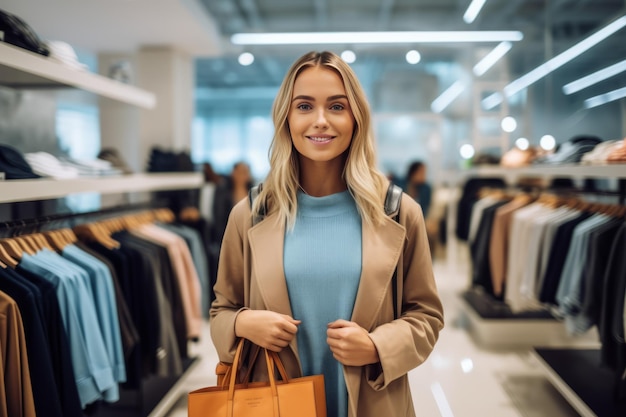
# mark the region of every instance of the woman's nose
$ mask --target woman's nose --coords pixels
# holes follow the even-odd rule
[[[317,112],[316,116],[315,125],[317,127],[326,127],[328,124],[326,117],[325,110],[321,109]]]

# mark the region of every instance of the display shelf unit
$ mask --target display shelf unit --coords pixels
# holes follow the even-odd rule
[[[143,108],[150,109],[156,106],[156,98],[153,93],[86,71],[73,69],[61,63],[49,58],[0,41],[0,85],[18,89],[67,88],[74,88]]]
[[[468,333],[477,344],[483,347],[491,349],[513,349],[528,348],[538,345],[555,345],[566,343],[568,337],[564,326],[548,312],[544,310],[523,312],[517,314],[512,312],[504,302],[493,300],[488,295],[479,293],[468,289],[461,296],[461,313]]]
[[[501,177],[510,183],[521,177],[539,177],[547,179],[558,177],[581,178],[626,178],[626,164],[597,164],[599,165],[572,164],[554,165],[540,164],[517,168],[509,168],[498,166],[482,166],[460,171],[460,175],[461,179],[472,177]]]
[[[618,403],[614,398],[615,393],[613,385],[615,375],[609,370],[600,366],[600,349],[560,349],[536,348],[530,353],[539,365],[550,382],[582,417],[609,417],[626,415],[626,403]]]
[[[199,188],[203,181],[202,175],[198,173],[174,173],[158,173],[123,175],[124,176],[89,178],[63,179],[58,180],[50,179],[9,180],[0,182],[0,203],[41,200],[59,198],[78,193],[96,193],[105,194],[150,191],[158,191]]]
[[[604,417],[620,415],[626,415],[626,404],[617,404],[612,397],[612,374],[608,370],[601,367],[599,359],[599,350],[593,349],[535,347],[530,351],[548,379],[563,396],[582,417]],[[472,178],[501,178],[508,184],[513,185],[519,178],[526,177],[540,178],[546,180],[557,178],[586,179],[617,179],[620,199],[625,201],[626,191],[626,164],[609,164],[599,165],[569,164],[567,165],[533,165],[517,168],[508,168],[497,166],[482,166],[459,171],[449,174],[448,178],[459,187],[451,200],[447,218],[448,222],[448,262],[454,264],[457,257],[456,253],[462,244],[455,239],[454,232],[456,226],[457,202],[460,197],[460,188],[465,180]],[[534,320],[484,317],[461,296],[468,323],[468,331],[472,337],[486,344],[497,344],[504,340],[511,341],[518,347],[526,347],[530,344],[537,346],[567,346],[568,337],[561,322],[553,320],[538,321]]]

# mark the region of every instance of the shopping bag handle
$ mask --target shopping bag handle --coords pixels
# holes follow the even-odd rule
[[[274,415],[279,416],[278,401],[278,396],[276,386],[276,378],[275,371],[277,368],[283,382],[288,382],[289,380],[284,366],[278,354],[277,353],[263,348],[264,354],[266,361],[267,370],[273,401],[274,411]],[[227,404],[228,416],[232,417],[234,403],[233,401],[238,370],[242,355],[244,342],[245,339],[241,338],[238,343],[232,367],[233,371],[230,373],[228,397]],[[246,378],[249,379],[249,371]],[[247,380],[244,382],[247,384]]]

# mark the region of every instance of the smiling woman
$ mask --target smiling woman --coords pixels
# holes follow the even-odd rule
[[[293,98],[288,118],[293,144],[299,154],[299,161],[301,169],[300,185],[311,195],[320,196],[345,190],[346,186],[340,179],[345,162],[346,152],[351,142],[355,122],[341,78],[336,71],[319,67],[305,69],[296,80],[294,87]],[[321,177],[327,180],[320,181]]]
[[[232,362],[238,340],[242,338],[265,349],[278,352],[289,377],[323,374],[326,388],[327,416],[334,417],[415,416],[407,373],[425,361],[434,347],[443,324],[443,313],[434,278],[423,215],[420,207],[409,195],[403,194],[397,222],[384,211],[389,182],[377,168],[370,122],[370,110],[359,82],[349,65],[338,56],[329,52],[310,52],[296,61],[288,71],[275,99],[272,113],[275,129],[270,151],[270,171],[254,204],[245,199],[232,209],[222,244],[214,301],[211,311],[211,335],[221,362]],[[267,380],[267,368],[256,362],[244,364],[252,371],[252,380]],[[252,227],[252,217],[263,219]],[[397,303],[402,310],[396,315]]]

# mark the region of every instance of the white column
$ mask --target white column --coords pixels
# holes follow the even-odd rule
[[[116,149],[131,169],[135,172],[143,172],[145,165],[145,156],[139,154],[139,133],[140,109],[134,106],[110,99],[101,98],[99,103],[101,139],[101,148],[111,148]],[[109,76],[109,69],[118,62],[128,62],[132,71],[129,84],[142,87],[137,83],[135,57],[129,54],[123,54],[107,53],[109,54],[98,54],[99,73],[104,76]]]
[[[141,111],[140,128],[140,152],[146,159],[152,147],[158,146],[166,150],[180,151],[185,150],[190,150],[191,138],[191,128],[194,111],[194,93],[195,75],[193,57],[185,53],[170,47],[151,47],[141,49],[137,56],[138,77],[141,82],[141,87],[156,94],[157,105],[154,109]]]

